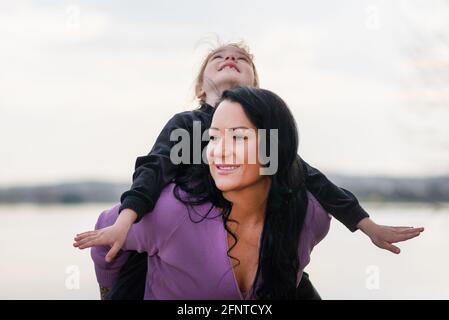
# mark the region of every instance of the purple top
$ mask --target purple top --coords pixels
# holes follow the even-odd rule
[[[213,207],[207,218],[198,223],[192,222],[189,216],[195,221],[199,221],[211,209],[211,204],[205,204],[200,206],[188,207],[174,197],[173,192],[174,186],[173,182],[163,190],[152,212],[144,216],[140,222],[133,225],[129,232],[123,248],[111,263],[105,262],[105,257],[109,249],[108,246],[92,247],[91,255],[94,262],[97,279],[100,285],[108,288],[112,287],[119,274],[120,269],[126,261],[129,253],[125,250],[131,250],[148,253],[148,269],[144,299],[229,299],[238,300],[247,298],[240,291],[235,277],[230,259],[227,254],[228,246],[227,235],[220,212],[217,208]],[[300,264],[297,280],[298,285],[302,275],[303,270],[310,260],[310,255],[313,247],[325,237],[330,227],[330,217],[317,201],[312,194],[308,193],[308,208],[299,241],[298,253],[300,260]],[[102,212],[95,227],[97,229],[111,226],[117,220],[120,203],[110,209]]]

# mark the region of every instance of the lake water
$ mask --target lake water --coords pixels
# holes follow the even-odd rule
[[[309,272],[312,281],[324,299],[449,299],[449,204],[434,206],[426,204],[386,204],[366,203],[365,207],[379,224],[422,226],[426,228],[425,232],[419,237],[398,245],[403,252],[398,256],[375,247],[367,237],[360,232],[352,233],[333,218],[330,234],[313,250],[311,263],[305,270]],[[28,205],[0,206],[0,299],[98,299],[99,295],[92,263],[88,250],[81,251],[72,247],[74,235],[78,232],[92,229],[100,212],[113,204],[94,204],[92,205],[64,206],[55,205],[41,206]]]

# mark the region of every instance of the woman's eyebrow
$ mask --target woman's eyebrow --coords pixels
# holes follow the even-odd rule
[[[231,130],[246,129],[250,129],[250,128],[243,126],[237,126],[239,127],[226,128],[227,130]],[[209,130],[221,130],[215,127],[210,127]]]
[[[240,126],[236,127],[228,128],[231,130],[246,129],[250,129],[247,127],[243,126]]]

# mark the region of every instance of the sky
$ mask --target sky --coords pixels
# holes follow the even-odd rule
[[[50,1],[0,0],[0,186],[22,185],[84,180],[131,181],[136,157],[148,153],[162,127],[175,113],[195,108],[194,80],[202,58],[220,38],[221,42],[245,40],[254,55],[262,87],[276,92],[287,102],[296,118],[300,134],[299,152],[306,161],[327,174],[403,176],[436,176],[449,174],[449,103],[434,106],[427,103],[428,91],[409,53],[417,30],[430,37],[446,26],[447,8],[439,1],[330,1],[229,1],[223,2],[199,1]],[[444,62],[449,61],[447,48],[436,46],[438,59]],[[437,58],[435,54],[423,62],[430,64]],[[439,92],[447,92],[446,81]]]

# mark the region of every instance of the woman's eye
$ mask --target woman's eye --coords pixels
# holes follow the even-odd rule
[[[209,137],[210,141],[215,141],[219,138],[215,136],[211,136]]]
[[[222,58],[222,56],[220,55],[216,55],[212,57],[211,60],[214,60],[218,58]]]
[[[248,137],[246,136],[233,136],[234,140],[240,141],[247,140]]]
[[[246,62],[249,62],[248,58],[244,57],[239,57],[238,60],[242,60]]]

